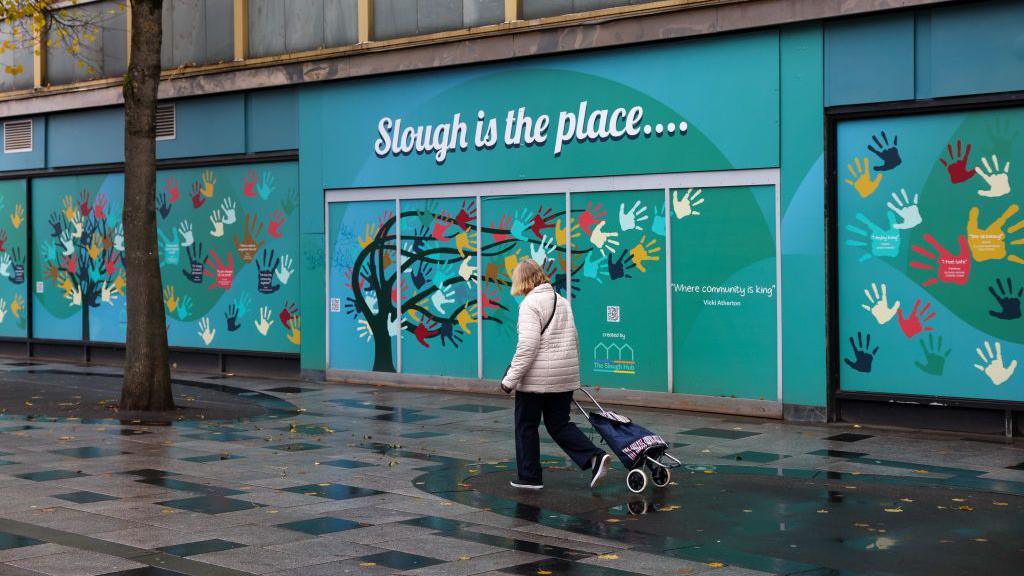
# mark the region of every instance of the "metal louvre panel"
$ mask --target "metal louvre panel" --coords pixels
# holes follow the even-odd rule
[[[4,153],[13,152],[28,151],[32,150],[33,144],[33,120],[21,120],[19,121],[10,121],[4,123]]]
[[[174,139],[176,136],[176,109],[174,104],[161,104],[157,106],[156,117],[156,139]]]

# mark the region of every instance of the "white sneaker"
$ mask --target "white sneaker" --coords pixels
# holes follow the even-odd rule
[[[609,454],[604,454],[598,457],[595,457],[592,467],[592,480],[590,484],[591,489],[599,485],[602,479],[606,476],[611,465],[611,458]]]
[[[522,482],[518,480],[513,480],[515,481],[510,481],[510,484],[513,488],[531,490],[539,490],[543,488],[543,484],[538,484]]]

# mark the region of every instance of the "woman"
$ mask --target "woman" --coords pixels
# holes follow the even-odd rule
[[[610,456],[595,446],[570,420],[573,391],[580,386],[578,340],[573,314],[568,302],[555,292],[547,276],[534,260],[523,260],[515,269],[512,276],[512,296],[525,296],[519,306],[517,349],[501,385],[506,394],[515,391],[515,425],[518,478],[510,483],[516,488],[537,490],[543,488],[538,429],[542,416],[548,433],[582,470],[592,469],[591,487],[595,487],[607,473],[611,463]]]

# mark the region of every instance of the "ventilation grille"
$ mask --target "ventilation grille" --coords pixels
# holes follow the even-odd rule
[[[174,104],[158,104],[156,114],[156,126],[155,128],[157,140],[167,140],[176,138],[176,109]]]
[[[30,118],[29,120],[24,120],[4,122],[4,153],[27,152],[31,151],[33,147],[33,122]]]

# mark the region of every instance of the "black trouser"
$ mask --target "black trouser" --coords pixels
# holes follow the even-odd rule
[[[518,478],[521,482],[542,483],[542,471],[540,461],[540,445],[538,429],[542,416],[547,431],[563,451],[581,468],[585,470],[591,467],[594,456],[604,453],[586,437],[570,419],[573,392],[545,393],[517,392],[515,396],[515,423]]]

